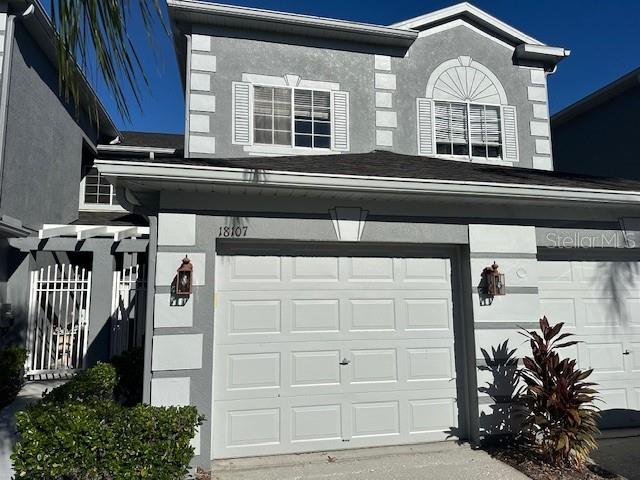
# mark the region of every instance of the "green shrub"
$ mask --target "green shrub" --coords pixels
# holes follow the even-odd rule
[[[14,347],[0,350],[0,409],[12,402],[19,392],[24,383],[24,365],[27,358],[27,349]]]
[[[144,356],[144,349],[135,349],[123,353],[119,356],[113,358],[111,361],[117,372],[118,378],[118,382],[115,389],[115,396],[117,400],[125,405],[132,406],[142,402],[143,388]]]
[[[40,404],[17,415],[17,427],[20,437],[12,456],[17,477],[33,480],[101,480],[138,479],[171,480],[184,478],[193,455],[190,441],[201,421],[194,407],[172,407],[168,408],[139,405],[131,408],[123,407],[110,399],[86,403],[76,402]]]
[[[59,403],[71,401],[87,402],[113,399],[118,377],[115,369],[111,364],[103,363],[99,363],[94,366],[75,375],[71,380],[64,384],[43,395],[42,403]]]
[[[568,333],[560,334],[563,322],[551,327],[545,316],[540,321],[541,335],[534,331],[522,332],[529,338],[533,356],[523,358],[524,369],[519,373],[526,385],[526,392],[520,397],[527,415],[523,425],[523,439],[547,461],[556,465],[567,464],[582,467],[592,451],[597,448],[595,440],[598,430],[596,425],[598,409],[592,405],[596,399],[597,391],[593,389],[594,383],[584,382],[593,371],[576,369],[576,361],[572,359],[560,359],[557,349],[575,345],[578,341],[563,341],[573,335]]]

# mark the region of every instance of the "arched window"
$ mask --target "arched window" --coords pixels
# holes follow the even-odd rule
[[[428,81],[425,97],[417,100],[419,153],[425,155],[448,156],[480,161],[498,160],[517,161],[518,157],[516,115],[515,107],[508,105],[506,93],[496,76],[486,67],[466,56],[445,62],[435,69]]]

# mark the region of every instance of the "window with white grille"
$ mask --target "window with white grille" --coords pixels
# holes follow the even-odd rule
[[[123,210],[117,201],[115,188],[101,175],[95,167],[91,167],[86,170],[86,173],[81,183],[80,194],[80,208],[86,210]]]
[[[253,119],[253,139],[255,144],[291,146],[318,149],[330,149],[332,128],[331,121],[331,93],[326,91],[262,86],[254,86]]]
[[[500,106],[464,103],[435,101],[435,125],[436,153],[443,155],[466,156],[477,158],[502,158],[502,132]]]

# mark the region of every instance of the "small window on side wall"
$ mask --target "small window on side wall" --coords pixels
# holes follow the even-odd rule
[[[115,188],[101,175],[95,167],[87,167],[82,181],[80,187],[80,210],[109,210],[118,211],[123,210],[117,201]]]

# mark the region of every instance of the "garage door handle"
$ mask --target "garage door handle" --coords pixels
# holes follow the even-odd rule
[[[623,355],[629,355],[631,352],[629,350],[625,350],[623,353]]]
[[[347,358],[343,358],[343,359],[340,363],[340,365],[344,365],[342,366],[348,365],[352,362],[351,361],[346,359]]]

